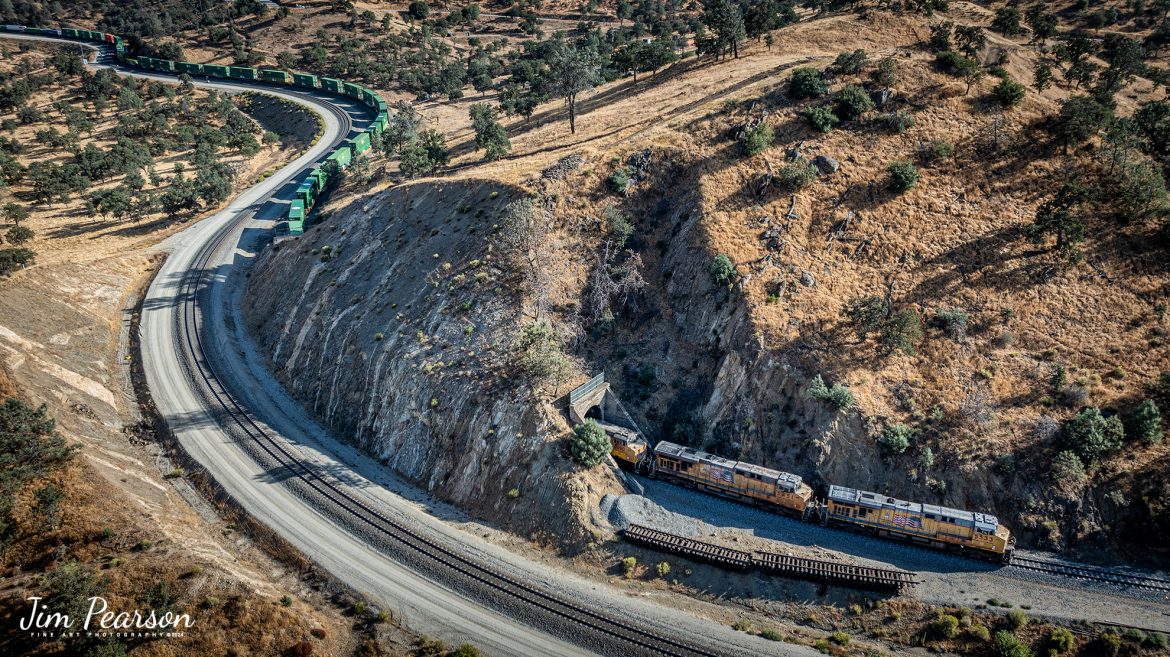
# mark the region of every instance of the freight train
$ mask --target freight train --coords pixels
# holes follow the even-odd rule
[[[375,115],[373,122],[355,137],[345,142],[327,156],[321,166],[314,168],[298,185],[295,200],[291,202],[286,217],[289,234],[302,235],[309,214],[326,187],[334,182],[331,170],[340,170],[349,166],[355,158],[364,154],[381,135],[389,121],[387,103],[378,93],[361,85],[311,74],[273,69],[264,69],[183,62],[140,55],[131,57],[122,37],[108,33],[67,27],[45,28],[6,24],[0,26],[1,31],[65,38],[112,45],[117,61],[130,66],[175,75],[248,81],[325,92],[354,99],[370,108]],[[337,167],[325,165],[332,161]]]
[[[1010,531],[992,515],[897,499],[887,495],[830,484],[827,499],[817,499],[811,487],[798,475],[721,457],[665,441],[658,442],[652,450],[639,436],[621,435],[612,437],[612,456],[622,466],[656,478],[734,499],[806,520],[872,534],[885,538],[904,540],[935,548],[957,550],[973,556],[1010,563],[1016,541]]]

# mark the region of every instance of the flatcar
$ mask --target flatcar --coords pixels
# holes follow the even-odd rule
[[[973,551],[976,555],[1010,562],[1016,544],[1011,532],[992,515],[903,500],[872,492],[831,484],[828,498],[822,508],[822,520],[829,524],[840,525],[872,533],[884,537],[902,539],[938,548]]]
[[[678,482],[702,490],[764,506],[802,518],[814,502],[813,490],[797,475],[743,462],[736,461],[661,440],[654,448],[648,468],[651,476]]]

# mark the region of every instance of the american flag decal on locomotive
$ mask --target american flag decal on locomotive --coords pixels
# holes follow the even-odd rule
[[[732,470],[712,465],[701,465],[700,471],[717,480],[728,483],[734,483],[734,473]]]
[[[893,521],[896,526],[913,529],[922,529],[922,523],[920,518],[903,514],[894,514]]]

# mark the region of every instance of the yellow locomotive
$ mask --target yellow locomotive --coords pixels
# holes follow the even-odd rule
[[[831,484],[828,497],[821,510],[822,520],[828,524],[844,525],[885,537],[903,539],[937,548],[954,548],[974,551],[979,556],[997,558],[1009,563],[1015,546],[1015,540],[1008,528],[999,523],[996,516],[934,505],[901,500],[881,494]]]
[[[655,446],[645,465],[650,475],[721,495],[738,499],[802,517],[813,503],[813,490],[797,475],[743,462],[735,461],[672,443],[662,441]]]
[[[844,527],[885,537],[905,540],[935,548],[962,550],[974,556],[1010,562],[1015,546],[1015,537],[993,515],[898,499],[881,494],[830,484],[827,500],[817,500],[812,489],[797,475],[719,456],[665,441],[660,442],[652,449],[636,431],[604,424],[612,442],[612,456],[621,467],[645,472],[651,476],[810,520],[817,519],[823,524]]]

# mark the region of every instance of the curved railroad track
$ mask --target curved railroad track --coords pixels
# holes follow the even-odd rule
[[[556,574],[519,577],[484,558],[481,546],[464,549],[448,535],[422,523],[409,526],[378,505],[367,491],[376,485],[351,472],[339,479],[340,459],[310,462],[303,456],[305,441],[272,428],[285,420],[254,411],[239,392],[264,383],[222,379],[225,362],[236,356],[224,329],[233,316],[215,314],[227,277],[238,275],[238,258],[257,212],[351,133],[361,121],[353,103],[340,104],[320,93],[300,92],[241,82],[196,81],[196,86],[220,89],[242,89],[279,96],[309,107],[326,118],[325,134],[311,150],[267,180],[243,192],[225,208],[166,241],[171,253],[144,296],[139,327],[139,354],[151,400],[187,456],[202,465],[222,488],[248,511],[355,590],[410,606],[409,623],[419,608],[443,619],[438,632],[477,643],[492,654],[579,657],[593,654],[710,657],[756,654],[807,655],[808,649],[765,641],[683,613],[665,610],[652,621],[615,595],[612,605],[588,604],[597,601],[562,592]],[[169,80],[175,76],[112,66],[122,75]],[[3,34],[10,37],[73,43],[70,39]],[[100,65],[109,64],[108,49],[98,47]],[[681,627],[700,630],[689,635]]]

